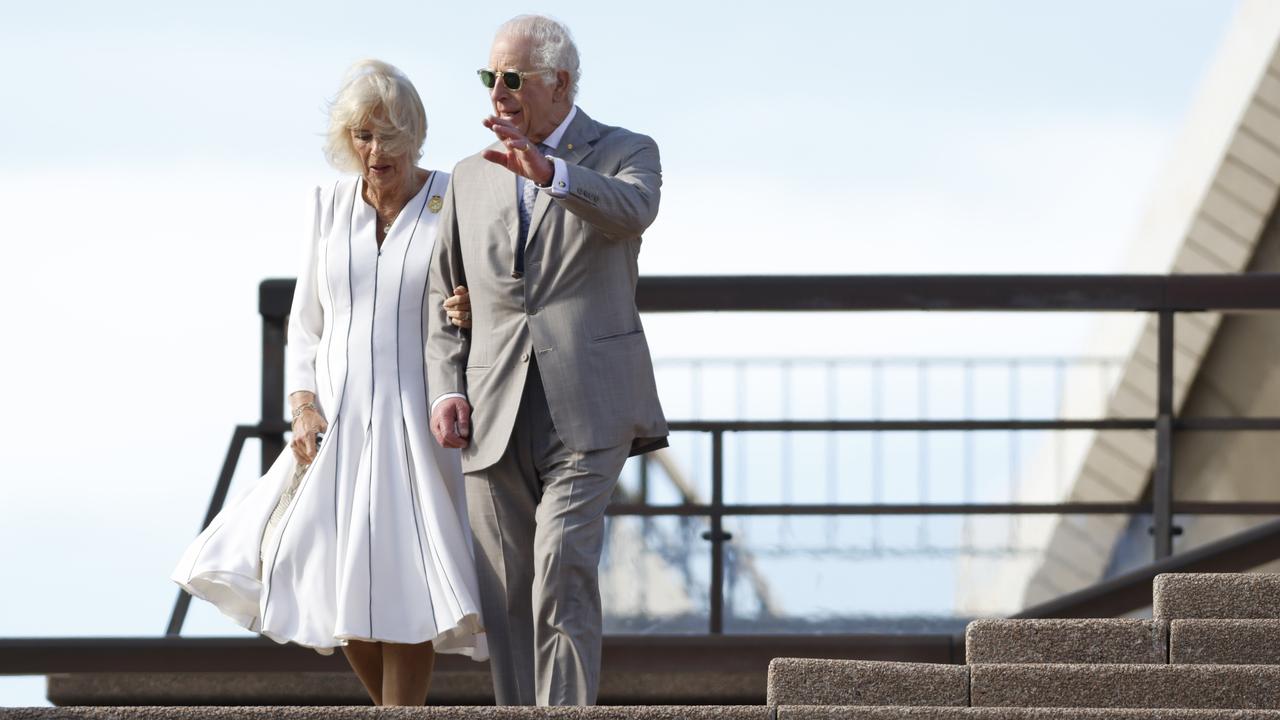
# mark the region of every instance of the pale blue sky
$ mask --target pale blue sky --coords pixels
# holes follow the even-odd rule
[[[663,152],[664,206],[641,255],[643,273],[1106,272],[1118,269],[1148,194],[1237,3],[1223,0],[921,0],[818,2],[484,3],[50,2],[5,9],[0,27],[0,77],[7,97],[0,118],[0,203],[8,253],[0,295],[13,349],[0,358],[8,411],[0,420],[0,567],[10,580],[0,598],[0,636],[158,634],[175,593],[166,575],[198,524],[232,426],[256,418],[258,343],[255,290],[260,278],[295,275],[308,187],[333,177],[319,153],[324,102],[351,61],[373,55],[405,69],[424,97],[431,123],[425,165],[444,169],[486,144],[486,98],[472,71],[484,63],[493,27],[519,11],[544,11],[567,21],[577,36],[585,68],[579,103],[589,115],[655,136]],[[939,316],[795,319],[794,332],[774,336],[777,318],[719,318],[648,319],[655,355],[1077,353],[1087,325],[1081,318],[1013,319],[992,335]],[[0,705],[40,702],[39,681],[0,679]]]

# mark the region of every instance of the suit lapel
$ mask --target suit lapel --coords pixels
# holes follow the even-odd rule
[[[596,123],[579,108],[572,122],[567,129],[553,155],[562,159],[568,164],[576,165],[592,151],[594,142],[600,136]],[[548,193],[540,192],[535,195],[535,203],[531,217],[528,237],[532,239],[537,231],[541,221],[551,203],[552,199]]]

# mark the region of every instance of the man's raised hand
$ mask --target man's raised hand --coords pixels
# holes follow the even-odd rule
[[[483,122],[484,126],[493,131],[504,146],[505,151],[486,149],[483,154],[484,158],[534,182],[543,187],[549,185],[554,176],[554,166],[542,153],[538,152],[536,144],[527,137],[509,121],[495,115],[487,117]]]

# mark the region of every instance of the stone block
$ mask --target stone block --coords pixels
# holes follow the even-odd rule
[[[974,708],[940,707],[825,707],[785,706],[778,709],[778,720],[1272,720],[1280,718],[1280,710],[1233,710],[1074,708]]]
[[[966,631],[966,657],[969,664],[1104,663],[1151,664],[1166,663],[1168,630],[1166,623],[1152,620],[1123,619],[1028,619],[1024,620],[980,620],[970,623]]]
[[[1280,574],[1246,573],[1176,573],[1157,575],[1153,585],[1153,616],[1157,619],[1169,620],[1188,619],[1280,619]]]
[[[968,667],[958,665],[847,660],[777,658],[771,662],[768,675],[767,703],[772,706],[795,705],[882,705],[905,706],[968,706]]]
[[[984,664],[970,666],[971,687],[970,694],[971,704],[976,707],[1174,708],[1255,709],[1280,709],[1280,667],[1247,665],[1069,664]]]
[[[1280,665],[1280,620],[1187,619],[1172,621],[1169,642],[1171,663],[1200,664],[1235,664]]]

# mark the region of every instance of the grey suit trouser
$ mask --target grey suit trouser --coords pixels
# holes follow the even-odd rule
[[[487,633],[496,702],[500,705],[594,705],[599,685],[602,615],[597,568],[604,539],[604,513],[630,449],[629,445],[579,453],[564,446],[554,428],[537,366],[532,362],[507,450],[495,465],[466,475],[467,499],[474,537],[481,607]]]

